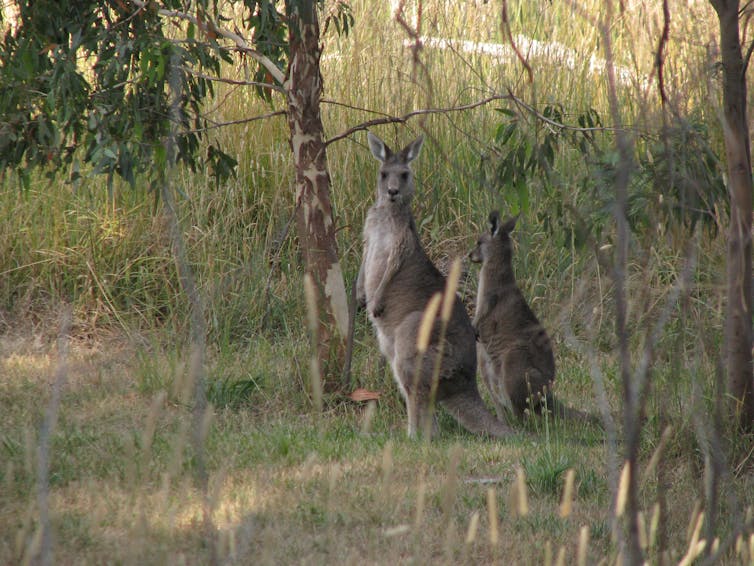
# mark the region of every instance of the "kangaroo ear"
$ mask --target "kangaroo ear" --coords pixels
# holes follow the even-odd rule
[[[419,136],[419,137],[404,148],[403,153],[405,158],[406,164],[411,162],[418,157],[424,140],[423,136]]]
[[[370,132],[368,132],[368,142],[371,152],[376,159],[384,163],[393,153],[389,147],[378,137]]]
[[[489,216],[490,230],[492,237],[496,235],[499,229],[499,222],[500,218],[499,216],[499,212],[495,210],[495,211],[490,212]]]
[[[509,233],[512,232],[520,215],[521,214],[517,214],[516,216],[508,218],[501,226],[502,230]]]

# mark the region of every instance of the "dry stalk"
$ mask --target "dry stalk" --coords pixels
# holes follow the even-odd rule
[[[39,526],[27,549],[27,558],[44,566],[50,566],[55,563],[53,551],[53,534],[51,528],[49,513],[49,470],[51,438],[57,424],[62,392],[64,386],[67,379],[68,365],[68,345],[72,316],[71,307],[67,307],[62,314],[60,327],[58,335],[58,365],[52,387],[51,395],[44,418],[40,427],[36,454],[37,458],[36,489],[39,518]]]

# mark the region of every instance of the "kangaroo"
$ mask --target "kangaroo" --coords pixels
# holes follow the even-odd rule
[[[493,210],[489,215],[490,231],[481,235],[476,246],[469,255],[471,261],[482,265],[479,277],[475,312],[473,323],[478,339],[477,351],[483,379],[492,397],[499,418],[503,418],[506,406],[510,406],[517,417],[522,418],[527,406],[539,414],[544,406],[560,417],[597,422],[595,417],[567,407],[556,401],[551,393],[556,371],[552,344],[546,331],[530,307],[516,282],[512,262],[512,243],[510,235],[515,226],[518,217],[512,217],[501,223],[499,213]]]
[[[408,416],[408,436],[414,437],[421,432],[432,433],[432,395],[465,428],[474,433],[502,437],[512,434],[512,430],[488,411],[478,391],[476,380],[475,334],[461,301],[456,297],[441,345],[441,322],[436,318],[426,353],[422,356],[417,351],[417,337],[425,308],[433,295],[445,291],[445,279],[428,257],[422,246],[411,210],[411,203],[415,189],[410,163],[418,157],[423,141],[421,136],[396,154],[375,135],[368,133],[368,143],[373,156],[381,162],[378,175],[376,200],[368,212],[363,231],[364,253],[356,284],[357,303],[366,307],[377,336],[381,352],[390,364],[397,385],[406,403]],[[436,356],[441,352],[438,381],[433,385]]]

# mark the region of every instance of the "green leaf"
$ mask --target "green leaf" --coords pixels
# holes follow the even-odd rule
[[[495,111],[504,115],[514,118],[516,118],[516,113],[513,111],[507,108],[495,108]]]
[[[499,145],[505,145],[511,137],[516,131],[518,126],[517,122],[509,122],[511,123],[499,125],[496,131],[495,140]]]
[[[529,205],[530,205],[528,184],[522,180],[516,186],[517,198],[518,196],[519,211],[525,214],[529,212]]]

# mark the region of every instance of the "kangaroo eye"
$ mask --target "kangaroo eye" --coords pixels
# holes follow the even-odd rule
[[[403,181],[407,181],[409,176],[408,172],[402,172],[401,175],[401,180]]]
[[[384,180],[387,178],[387,173],[385,172],[380,172],[381,179]]]

